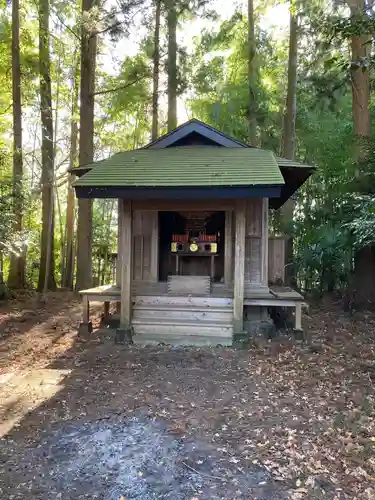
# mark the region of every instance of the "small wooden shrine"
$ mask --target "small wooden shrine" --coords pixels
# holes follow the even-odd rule
[[[277,157],[272,152],[248,146],[197,120],[191,120],[142,149],[120,153],[100,162],[79,167],[74,171],[79,178],[75,183],[77,198],[117,198],[119,210],[117,273],[115,284],[81,291],[83,299],[83,316],[81,330],[90,331],[89,302],[96,300],[104,301],[106,314],[110,300],[121,304],[119,333],[140,343],[161,342],[176,344],[231,345],[234,337],[249,332],[267,319],[267,308],[274,306],[294,307],[295,311],[295,327],[301,329],[301,306],[303,298],[297,292],[273,286],[282,283],[284,276],[284,238],[269,237],[268,216],[270,209],[279,209],[313,172],[313,167]]]

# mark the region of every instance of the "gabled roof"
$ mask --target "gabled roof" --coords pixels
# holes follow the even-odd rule
[[[182,196],[182,190],[186,191],[184,195],[188,198],[192,196],[233,197],[265,196],[270,198],[270,206],[277,209],[281,207],[308,178],[316,168],[295,161],[277,157],[273,152],[251,147],[196,119],[192,119],[141,149],[118,153],[107,159],[88,165],[84,165],[72,170],[80,178],[75,184],[77,197],[113,197],[132,196],[155,197],[172,196],[170,191],[174,188],[176,197]]]
[[[248,145],[223,133],[211,126],[197,119],[193,118],[177,127],[172,131],[160,137],[156,140],[148,144],[143,148],[147,149],[152,148],[152,149],[169,147],[174,145],[178,141],[185,138],[190,135],[195,133],[211,141],[219,146],[228,147],[249,147]]]
[[[148,149],[124,152],[117,154],[102,162],[77,181],[74,186],[119,187],[134,188],[145,187],[149,188],[158,187],[202,187],[272,185],[283,185],[284,181],[278,165],[272,152],[260,149],[244,148],[220,148],[219,147],[185,147],[158,149]]]

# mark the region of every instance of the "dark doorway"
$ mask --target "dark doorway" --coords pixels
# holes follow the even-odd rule
[[[196,237],[202,231],[209,235],[216,235],[217,239],[217,256],[215,259],[215,269],[214,282],[222,282],[224,274],[225,222],[225,212],[220,211],[218,212],[159,212],[159,281],[167,281],[168,276],[176,274],[175,256],[171,252],[172,234],[184,235],[189,234],[190,237]],[[184,259],[184,268],[181,274],[194,275],[210,275],[209,265],[210,265],[209,259],[203,257],[200,263],[198,257]],[[192,266],[193,262],[194,258],[194,267]]]

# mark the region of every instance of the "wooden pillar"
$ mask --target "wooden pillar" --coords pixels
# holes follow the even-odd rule
[[[120,329],[127,329],[131,328],[132,304],[132,252],[133,248],[132,239],[132,212],[131,201],[127,200],[122,200],[122,217],[121,240],[121,302],[120,325]]]
[[[121,249],[122,239],[121,235],[122,235],[123,214],[122,205],[122,201],[120,198],[118,201],[118,227],[117,246],[117,250],[116,273],[116,285],[119,286],[121,285],[121,256],[122,254]]]
[[[295,306],[295,330],[297,331],[301,331],[302,329],[302,306],[301,302],[297,302]]]
[[[122,229],[123,219],[122,200],[118,198],[118,226],[117,245],[117,249],[116,272],[116,280],[115,282],[117,287],[121,287],[121,257],[122,253],[121,249],[122,241]],[[116,302],[116,313],[120,314],[121,307],[121,302]]]
[[[244,299],[244,282],[245,260],[245,235],[246,213],[246,204],[245,200],[238,200],[236,205],[235,218],[235,251],[234,274],[234,288],[233,311],[233,325],[235,334],[243,334],[243,321]]]
[[[151,280],[154,282],[158,282],[159,270],[159,211],[152,211],[152,221],[151,244]]]
[[[261,245],[261,283],[266,286],[268,286],[268,239],[269,235],[268,222],[268,218],[269,198],[262,198],[262,222]]]
[[[92,323],[90,320],[90,316],[89,297],[86,293],[82,297],[82,321],[79,326],[78,333],[79,336],[83,336],[84,337],[90,335],[92,332]]]
[[[110,303],[109,301],[105,301],[104,303],[103,310],[103,319],[104,321],[108,321],[110,313]]]
[[[89,306],[89,302],[88,295],[84,294],[82,298],[82,323],[84,324],[88,324],[89,322],[90,311]]]
[[[225,284],[230,284],[232,281],[233,256],[232,226],[233,216],[233,211],[225,211],[225,235],[224,240],[225,244],[224,255],[224,280]]]

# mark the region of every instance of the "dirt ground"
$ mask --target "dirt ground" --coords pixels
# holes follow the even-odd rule
[[[375,390],[375,316],[369,314],[347,318],[332,301],[313,309],[303,318],[309,338],[304,342],[282,338],[254,346],[247,350],[157,347],[138,348],[115,345],[110,330],[97,332],[87,341],[79,340],[76,334],[80,311],[78,299],[72,294],[62,292],[50,295],[44,304],[32,293],[0,307],[0,499],[137,499],[193,500],[238,499],[278,500],[301,499],[375,499]]]

